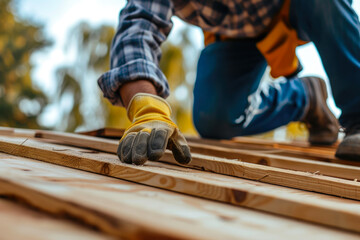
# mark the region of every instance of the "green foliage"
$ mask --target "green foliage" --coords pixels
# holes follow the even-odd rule
[[[109,70],[110,48],[111,42],[115,32],[115,28],[105,25],[94,27],[87,23],[83,22],[77,25],[69,32],[69,36],[66,48],[67,52],[75,52],[76,58],[66,66],[59,67],[57,71],[59,95],[54,101],[60,101],[65,98],[72,98],[72,104],[69,110],[61,110],[61,114],[62,130],[73,132],[80,127],[87,129],[97,128],[106,126],[111,127],[125,128],[129,124],[124,109],[112,106],[107,100],[103,98],[96,81],[101,74]]]
[[[110,49],[111,42],[114,35],[114,28],[104,25],[97,27],[90,26],[88,23],[80,23],[71,30],[69,36],[66,50],[76,52],[76,59],[65,66],[59,67],[57,71],[59,94],[54,101],[61,101],[62,99],[71,97],[72,103],[70,110],[61,110],[61,120],[64,128],[59,130],[74,131],[80,127],[87,129],[92,129],[100,127],[105,127],[126,128],[130,123],[128,119],[124,108],[113,106],[103,97],[97,85],[96,80],[99,75],[107,71],[109,67]],[[160,67],[168,79],[170,87],[172,91],[169,101],[173,109],[173,117],[183,132],[190,134],[195,134],[196,132],[193,126],[191,116],[191,108],[192,98],[187,98],[185,102],[178,101],[174,96],[174,91],[181,86],[186,86],[189,93],[192,92],[192,84],[186,83],[186,73],[190,71],[195,71],[193,64],[191,69],[185,65],[184,49],[193,47],[187,37],[187,27],[179,35],[180,39],[179,44],[175,45],[168,41],[162,45],[162,59],[160,63]],[[102,119],[102,125],[96,126],[93,121]],[[87,104],[90,100],[94,104]]]
[[[33,87],[32,80],[30,75],[32,67],[30,60],[32,53],[50,44],[50,43],[43,35],[43,26],[38,24],[30,24],[24,20],[17,18],[11,10],[12,4],[12,0],[1,0],[0,3],[0,91],[0,126],[6,126],[17,127],[38,128],[37,117],[40,114],[47,103],[47,98],[41,91]]]
[[[168,100],[172,108],[172,118],[177,124],[179,128],[184,134],[193,135],[197,134],[192,121],[192,90],[195,79],[188,80],[186,77],[188,73],[193,72],[195,77],[197,59],[196,54],[199,54],[197,49],[193,45],[188,37],[189,27],[184,27],[178,34],[178,40],[176,45],[169,41],[162,44],[162,57],[160,63],[160,68],[163,72],[168,80],[171,92]],[[175,95],[176,90],[181,87],[184,88],[189,96],[182,100],[177,99]],[[191,56],[185,55],[186,49],[193,54]],[[194,61],[194,64],[185,64],[190,61]]]

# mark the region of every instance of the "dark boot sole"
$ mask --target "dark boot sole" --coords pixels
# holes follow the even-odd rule
[[[336,157],[340,159],[347,160],[356,161],[360,162],[360,155],[352,154],[335,154]]]
[[[349,160],[358,161],[360,161],[360,138],[355,136],[347,136],[349,137],[345,137],[345,139],[339,145],[335,155],[338,158]]]

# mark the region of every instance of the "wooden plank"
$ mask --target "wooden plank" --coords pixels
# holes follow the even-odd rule
[[[117,147],[114,146],[118,144],[118,142],[117,141],[106,139],[99,138],[83,135],[70,133],[60,132],[46,131],[38,130],[35,134],[36,139],[37,138],[42,138],[60,141],[65,143],[79,147],[82,147],[89,148],[89,143],[91,143],[92,149],[96,149],[97,150],[101,149],[102,151],[109,152],[111,153],[116,152]]]
[[[7,136],[27,137],[34,137],[35,135],[35,131],[37,130],[27,129],[15,128],[5,127],[1,127],[0,125],[0,135]]]
[[[278,155],[285,156],[295,157],[303,159],[320,160],[318,161],[333,162],[343,164],[360,166],[360,163],[356,163],[349,161],[345,161],[338,159],[334,156],[335,151],[334,148],[338,143],[331,146],[312,146],[305,142],[280,142],[261,139],[246,137],[238,137],[231,140],[215,140],[192,137],[187,137],[189,144],[196,143],[239,149],[267,152],[271,152]],[[125,129],[105,128],[96,130],[87,132],[81,132],[80,134],[107,138],[120,139]]]
[[[189,145],[193,152],[204,154],[212,155],[225,158],[237,159],[246,162],[272,166],[291,170],[302,171],[314,173],[351,180],[360,179],[360,169],[359,167],[347,166],[348,162],[357,164],[354,162],[346,161],[339,162],[339,164],[315,161],[278,156],[266,153],[254,153],[249,151],[225,148],[213,146],[204,146],[203,144],[189,143]],[[76,134],[58,132],[42,131],[37,131],[36,136],[39,138],[43,138],[57,140],[74,146],[90,148],[111,153],[116,153],[118,144],[118,142],[113,140],[101,139],[89,136],[83,136]],[[347,163],[345,165],[341,164],[343,162]]]
[[[279,156],[275,154],[265,153],[261,153],[252,151],[233,149],[226,148],[222,147],[212,146],[196,143],[190,143],[191,152],[225,158],[231,159],[235,159],[239,160],[243,162],[252,163],[275,167],[284,169],[307,172],[312,173],[340,178],[349,180],[360,179],[360,166],[346,165],[339,163],[334,163],[322,162],[304,159],[295,158],[291,157]]]
[[[313,150],[323,151],[325,153],[334,153],[338,144],[339,144],[339,141],[338,141],[331,145],[311,145],[309,142],[305,141],[278,141],[266,139],[262,139],[253,137],[235,137],[231,140],[237,143],[241,143],[257,145],[275,147],[281,148],[282,147],[295,147],[302,148],[304,151]]]
[[[115,154],[98,153],[94,152],[88,153],[81,149],[38,142],[30,139],[26,140],[17,138],[1,137],[0,151],[14,155],[32,158],[65,166],[102,174],[151,186],[222,202],[278,214],[299,219],[360,232],[358,225],[360,221],[360,205],[358,201],[344,199],[271,185],[259,182],[250,181],[238,178],[203,172],[154,162],[147,162],[146,166],[136,166],[120,163]]]
[[[339,159],[334,156],[334,154],[330,154],[326,153],[326,154],[319,152],[313,150],[309,152],[305,152],[298,148],[279,148],[267,146],[254,145],[252,144],[238,143],[228,140],[217,140],[193,138],[187,138],[190,147],[193,144],[200,144],[209,146],[220,147],[226,148],[230,150],[246,150],[244,151],[250,150],[255,153],[257,152],[261,153],[298,158],[305,160],[316,160],[326,162],[336,163],[346,165],[356,166],[360,166],[360,162],[350,161]]]
[[[265,155],[256,156],[248,153],[241,155],[242,162],[193,154],[193,161],[186,167],[190,167],[216,173],[253,180],[294,188],[322,193],[358,200],[360,200],[360,182],[352,181],[323,176],[321,174],[346,178],[360,179],[360,167],[344,166],[336,164],[322,163],[310,161],[284,158]],[[61,141],[71,145],[84,147],[116,153],[117,145],[117,141],[106,140],[101,144],[99,144],[100,139],[87,136],[80,136],[73,134],[68,134],[45,132],[36,136]],[[169,163],[176,164],[170,152],[167,152],[160,161]],[[254,164],[251,163],[270,164],[294,170],[303,170],[304,172],[282,169]],[[214,146],[206,150],[216,150]],[[102,149],[105,142],[106,144],[106,149]],[[312,173],[305,171],[313,171]],[[215,153],[213,151],[209,154]]]
[[[147,215],[152,216],[150,223],[166,231],[168,226],[194,234],[191,238],[206,239],[303,239],[309,238],[322,239],[357,239],[359,235],[325,227],[297,221],[246,209],[227,205],[158,189],[86,172],[4,154],[0,154],[0,176],[21,185],[27,191],[18,191],[12,188],[8,193],[14,198],[19,198],[25,201],[30,201],[33,206],[40,209],[49,207],[53,209],[57,207],[57,211],[49,210],[58,217],[61,212],[65,212],[68,216],[75,220],[82,220],[85,224],[84,217],[69,209],[53,204],[52,197],[78,205],[78,208],[88,211],[98,211],[96,218],[108,217],[114,220],[113,225],[123,216],[125,216],[125,222],[134,219],[134,223],[139,225]],[[33,192],[40,192],[44,195],[39,201],[35,201]],[[127,211],[122,210],[130,207],[133,211],[131,215],[124,215]],[[3,189],[0,180],[0,194],[7,195]],[[98,228],[101,221],[94,221]],[[181,225],[176,225],[179,220]]]
[[[202,236],[202,234],[197,234],[191,229],[187,232],[182,233],[182,227],[190,227],[175,218],[173,222],[168,219],[163,219],[161,215],[154,214],[150,214],[146,211],[138,211],[138,209],[122,201],[121,195],[116,194],[117,188],[113,186],[114,193],[108,192],[109,186],[106,188],[107,184],[112,184],[102,178],[102,183],[105,190],[103,191],[91,186],[93,181],[91,176],[86,177],[83,181],[77,182],[77,172],[65,172],[65,177],[52,172],[50,175],[41,173],[41,177],[35,176],[31,177],[30,173],[34,171],[33,164],[24,169],[21,165],[22,172],[11,170],[5,166],[3,158],[1,162],[0,191],[0,196],[9,196],[14,199],[18,199],[28,205],[48,212],[55,216],[68,216],[79,221],[96,228],[115,237],[119,237],[127,239],[183,239],[187,238],[191,239],[191,234],[196,237]],[[74,187],[69,186],[66,183],[74,184],[79,184]],[[44,170],[49,171],[54,166],[46,166],[49,168]],[[64,184],[57,183],[60,179]],[[122,190],[121,186],[119,186],[118,190]],[[128,188],[124,187],[125,193]],[[161,219],[155,222],[154,219]],[[116,197],[120,197],[118,202]],[[129,202],[129,197],[127,197],[127,202]]]
[[[78,134],[82,134],[84,135],[100,137],[107,138],[113,138],[120,139],[123,135],[125,131],[124,129],[110,128],[103,128],[95,130],[84,132],[78,132]]]
[[[0,199],[0,225],[1,239],[3,240],[10,239],[8,240],[20,239],[37,240],[60,239],[96,240],[115,239],[88,228],[73,221],[57,218],[45,213],[34,210],[8,200]]]
[[[246,144],[236,143],[232,141],[228,140],[218,140],[218,141],[207,139],[192,138],[188,138],[190,148],[193,146],[193,151],[197,152],[199,147],[195,145],[203,144],[210,145],[216,147],[220,147],[227,148],[231,151],[232,150],[238,150],[243,151],[252,150],[252,154],[254,155],[260,154],[258,157],[262,158],[261,154],[266,154],[278,155],[282,156],[299,158],[302,160],[317,160],[327,162],[337,163],[347,165],[360,166],[360,162],[348,161],[335,158],[335,156],[331,155],[325,155],[314,152],[310,153],[299,151],[279,149],[267,146],[257,146],[253,144]],[[27,137],[33,137],[37,134],[39,135],[43,135],[47,133],[54,134],[58,134],[59,136],[69,134],[70,137],[72,135],[68,133],[58,132],[52,132],[40,130],[21,129],[15,128],[10,128],[0,127],[0,135],[10,136]],[[86,133],[86,134],[102,136],[103,134],[109,138],[116,138],[124,131],[121,129],[111,129],[106,128],[90,132]],[[347,175],[346,179],[352,179]],[[246,158],[251,158],[251,155]]]
[[[236,143],[240,143],[248,145],[263,146],[274,148],[279,148],[280,150],[283,146],[286,149],[294,147],[298,150],[300,149],[307,152],[307,151],[314,152],[312,151],[322,152],[333,155],[335,153],[335,149],[339,142],[329,146],[315,146],[311,145],[307,142],[293,141],[276,141],[267,139],[263,139],[254,137],[234,137],[231,141]],[[116,138],[120,139],[125,131],[124,129],[110,128],[103,128],[95,130],[84,132],[80,132],[78,133],[91,136]],[[195,139],[204,140],[204,139],[193,137],[186,138],[191,141]]]

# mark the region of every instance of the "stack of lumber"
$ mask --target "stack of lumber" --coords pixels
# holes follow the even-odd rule
[[[1,239],[170,239],[356,239],[360,238],[360,162],[350,162],[334,158],[335,147],[312,147],[304,143],[283,143],[245,138],[219,141],[188,138],[194,160],[187,166],[177,164],[169,151],[158,163],[149,161],[143,166],[128,165],[120,162],[116,154],[118,140],[124,131],[113,129],[105,129],[83,134],[74,134],[35,130],[0,128],[0,216]]]

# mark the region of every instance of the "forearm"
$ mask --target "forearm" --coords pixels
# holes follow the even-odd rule
[[[133,81],[125,83],[120,89],[120,95],[124,105],[126,109],[127,108],[130,101],[135,94],[140,93],[147,93],[157,95],[157,94],[156,90],[154,86],[150,81],[144,80],[135,80],[137,81]]]
[[[166,98],[169,94],[169,88],[166,77],[159,68],[159,63],[161,55],[161,51],[160,46],[169,33],[172,27],[171,17],[172,15],[172,4],[170,0],[129,0],[125,8],[121,11],[118,28],[112,44],[111,53],[111,70],[101,75],[98,80],[99,86],[103,92],[105,97],[114,105],[127,106],[133,95],[139,92],[155,94],[154,88],[156,90],[156,95]],[[143,82],[135,87],[132,87],[130,83],[127,87],[123,86],[129,82]],[[134,79],[146,79],[146,81],[134,81]],[[151,82],[151,85],[147,81]]]

